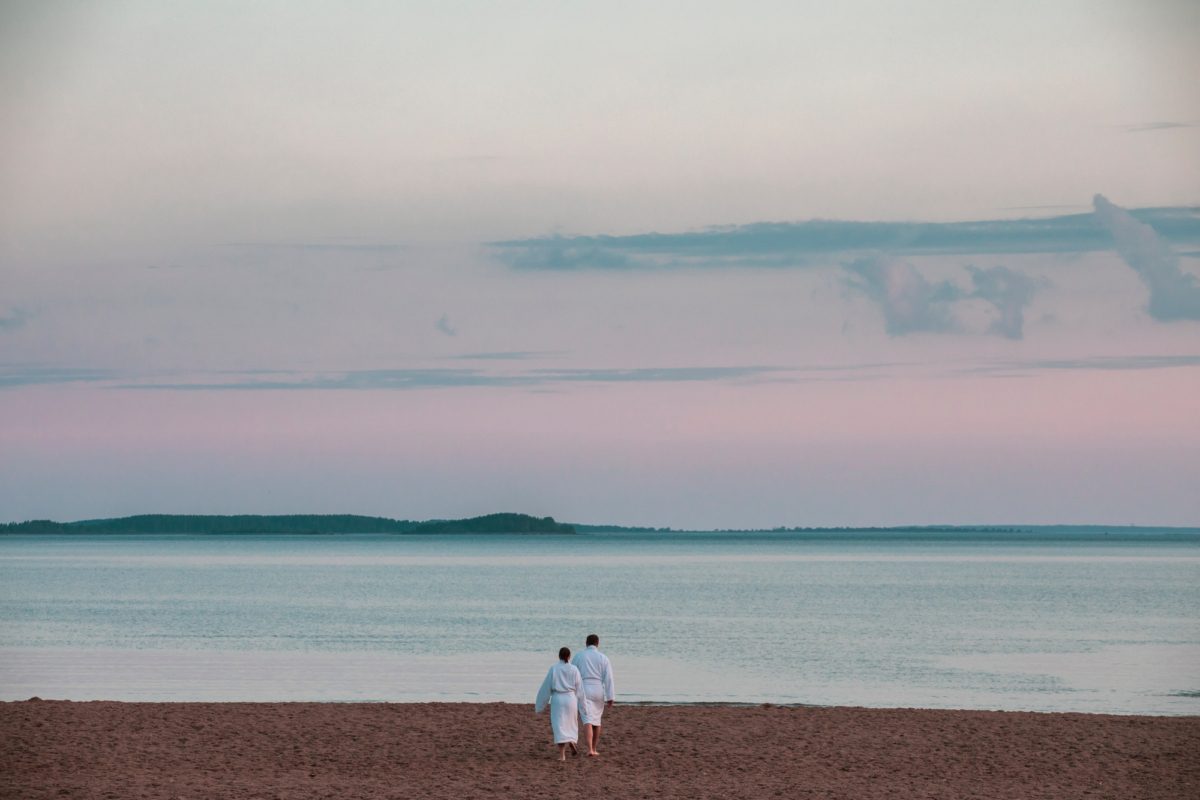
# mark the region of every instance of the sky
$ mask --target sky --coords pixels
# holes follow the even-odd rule
[[[843,525],[1083,523],[1200,526],[1200,5],[1190,1],[593,3],[485,2],[294,3],[18,2],[0,6],[0,521],[97,518],[139,513],[359,513],[420,520],[515,510],[568,521],[699,528]]]

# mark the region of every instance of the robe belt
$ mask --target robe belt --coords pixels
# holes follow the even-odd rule
[[[552,689],[551,692],[553,694],[574,694],[576,690],[570,689],[566,690],[562,690]]]
[[[602,678],[594,677],[585,677],[581,679],[584,681],[603,682]]]

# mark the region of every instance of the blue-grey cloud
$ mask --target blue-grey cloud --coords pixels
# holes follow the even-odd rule
[[[250,371],[238,373],[223,373],[221,380],[185,380],[165,382],[126,382],[113,387],[124,389],[199,391],[210,390],[385,390],[469,387],[542,387],[565,383],[662,382],[721,382],[759,378],[783,371],[787,368],[766,366],[719,366],[715,367],[692,367],[565,369],[540,369],[511,373],[497,373],[469,368],[362,370],[314,374],[290,373],[282,371]]]
[[[440,388],[480,386],[520,386],[531,382],[519,376],[495,375],[472,369],[380,369],[317,373],[300,373],[283,370],[253,370],[230,373],[219,373],[219,378],[215,380],[186,376],[183,380],[128,382],[113,385],[118,389],[172,390],[187,391],[362,390]]]
[[[453,337],[457,335],[458,331],[451,323],[447,314],[443,313],[439,319],[435,323],[436,329],[445,335]]]
[[[1126,132],[1144,132],[1170,129],[1195,127],[1195,124],[1187,123],[1164,121],[1152,122],[1133,125],[1126,128]]]
[[[953,333],[965,330],[954,314],[956,304],[964,300],[979,299],[991,305],[998,314],[986,332],[1012,339],[1023,338],[1024,312],[1042,283],[1024,274],[1002,266],[984,268],[966,267],[972,286],[968,291],[947,280],[933,282],[924,277],[916,267],[898,259],[874,256],[843,264],[848,286],[876,303],[884,316],[885,329],[890,336],[901,336],[913,333]]]
[[[948,281],[930,282],[919,273],[913,265],[896,259],[874,257],[856,260],[843,265],[848,277],[848,285],[877,303],[884,315],[885,327],[890,336],[898,336],[920,332],[949,332],[957,330],[958,326],[950,312],[950,304],[964,296],[962,291]]]
[[[1038,359],[1014,361],[991,362],[957,369],[957,373],[998,375],[1013,377],[1027,375],[1042,371],[1126,371],[1200,367],[1200,354],[1156,355],[1102,356],[1079,358],[1051,359]]]
[[[0,365],[0,388],[14,388],[26,386],[83,382],[109,382],[119,378],[118,373],[110,370],[47,366],[46,365]]]
[[[333,371],[314,373],[283,370],[244,370],[209,373],[175,373],[170,380],[163,380],[163,375],[135,376],[113,370],[32,365],[0,365],[0,390],[47,384],[86,383],[109,389],[171,391],[362,391],[517,387],[539,390],[567,384],[596,383],[690,383],[831,382],[883,380],[899,373],[939,371],[947,367],[933,362],[872,362],[864,363],[805,365],[751,365],[540,369],[503,373],[467,368],[430,368]],[[953,366],[943,374],[1006,377],[1017,377],[1058,370],[1122,371],[1200,367],[1199,355],[1100,356],[1076,358],[999,361]]]
[[[755,366],[628,368],[606,369],[541,369],[531,371],[530,376],[543,378],[553,382],[683,382],[739,380],[764,377],[781,371],[781,367]]]
[[[20,307],[10,308],[8,312],[4,314],[0,314],[0,332],[14,331],[22,327],[32,318],[33,314],[27,309]]]
[[[983,268],[967,267],[975,288],[970,296],[985,300],[995,308],[998,315],[989,328],[989,332],[1012,339],[1021,339],[1023,335],[1024,311],[1033,298],[1041,283],[1025,274],[1002,266]]]
[[[527,269],[568,270],[577,269],[619,269],[649,266],[648,256],[636,254],[632,255],[621,252],[620,246],[612,246],[602,241],[591,241],[587,236],[571,239],[555,238],[496,243],[498,256],[512,267]],[[599,237],[603,240],[609,237]]]
[[[1111,235],[1119,255],[1138,275],[1149,291],[1148,312],[1153,318],[1163,321],[1200,320],[1200,282],[1193,275],[1183,272],[1176,257],[1155,229],[1097,193],[1094,199],[1095,216]]]
[[[1112,238],[1092,212],[1042,218],[945,223],[840,221],[767,222],[678,233],[652,233],[624,236],[560,236],[492,242],[493,254],[513,268],[536,270],[643,269],[682,267],[796,267],[828,262],[828,255],[885,253],[895,256],[945,254],[1058,253],[1109,250]],[[1200,243],[1200,207],[1161,207],[1129,211],[1133,218],[1153,228],[1162,239],[1174,243]]]

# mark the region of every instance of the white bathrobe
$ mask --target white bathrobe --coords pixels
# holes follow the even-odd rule
[[[584,724],[601,725],[602,716],[606,701],[615,700],[615,691],[610,660],[594,646],[588,646],[586,650],[576,655],[573,662],[581,674],[583,688],[579,708],[581,720]]]
[[[581,695],[581,676],[579,670],[571,664],[559,661],[550,668],[537,694],[535,705],[535,712],[540,713],[549,705],[551,726],[555,744],[578,741],[579,735],[578,700]]]

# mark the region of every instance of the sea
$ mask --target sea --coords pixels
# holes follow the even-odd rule
[[[970,531],[592,532],[573,535],[0,535],[0,698],[149,701],[497,701],[529,704],[560,647],[582,648],[586,634],[597,633],[613,664],[619,703],[734,703],[985,709],[1169,715],[1200,715],[1200,529],[1092,528]]]

